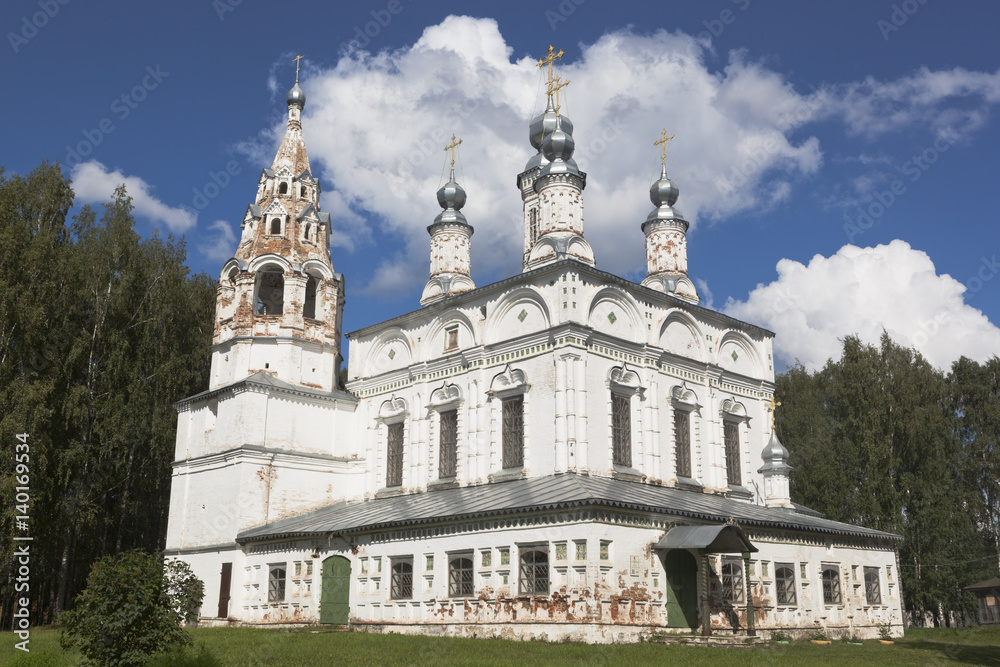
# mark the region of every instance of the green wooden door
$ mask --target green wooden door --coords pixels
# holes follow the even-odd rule
[[[688,551],[680,549],[669,550],[664,559],[668,591],[667,607],[668,627],[681,627],[696,628],[698,624],[697,576],[698,572],[697,563],[694,557]]]
[[[320,623],[337,624],[347,624],[349,619],[349,603],[351,564],[347,558],[339,556],[333,556],[324,560],[322,568],[320,617]]]

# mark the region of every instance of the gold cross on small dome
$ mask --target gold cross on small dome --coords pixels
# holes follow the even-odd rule
[[[665,128],[661,133],[661,137],[659,140],[654,142],[654,146],[660,146],[661,150],[661,164],[665,166],[666,150],[666,145],[668,141],[674,138],[674,134],[667,136]]]

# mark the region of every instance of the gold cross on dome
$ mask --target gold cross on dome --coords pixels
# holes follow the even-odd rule
[[[299,55],[296,57],[292,59],[296,62],[296,76],[295,83],[298,84],[299,80],[299,70],[300,62],[299,64],[300,59],[304,57],[303,55]]]
[[[660,146],[661,150],[661,164],[665,166],[666,150],[666,145],[668,141],[674,138],[674,134],[667,136],[665,128],[661,133],[661,137],[659,140],[654,142],[654,146]]]
[[[773,431],[775,428],[775,418],[776,408],[783,404],[774,400],[776,399],[772,396],[769,401],[770,402],[765,403],[771,413],[771,426]]]
[[[561,82],[558,76],[549,85],[547,89],[547,94],[551,96],[554,92],[555,96],[555,112],[558,114],[560,108],[559,99],[559,90],[568,85],[570,81]]]
[[[546,57],[539,60],[537,66],[540,68],[546,65],[548,66],[548,77],[546,82],[548,87],[551,88],[553,81],[553,64],[556,59],[560,59],[564,55],[564,51],[561,48],[557,54],[554,50],[554,47],[550,44],[548,48]],[[549,90],[549,94],[551,94],[552,90]]]
[[[462,139],[458,139],[456,142],[456,136],[453,134],[451,138],[451,143],[443,149],[446,151],[451,151],[451,169],[454,170],[455,156],[455,151],[458,145],[462,144]]]

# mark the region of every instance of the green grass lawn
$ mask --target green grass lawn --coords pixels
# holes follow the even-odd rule
[[[836,641],[828,647],[801,641],[782,646],[771,644],[750,648],[734,648],[648,644],[622,645],[590,645],[570,643],[516,642],[503,640],[442,638],[338,632],[315,632],[305,629],[288,631],[245,628],[220,628],[193,630],[194,646],[180,653],[163,656],[154,665],[190,666],[363,665],[378,667],[385,665],[559,665],[566,664],[626,666],[678,662],[687,665],[833,665],[850,664],[907,665],[948,664],[1000,665],[1000,629],[913,629],[890,647],[875,641],[866,641],[862,647]],[[0,665],[24,665],[67,666],[80,664],[79,656],[61,651],[58,629],[38,629],[31,632],[30,655],[14,649],[15,636],[8,632],[0,649]]]

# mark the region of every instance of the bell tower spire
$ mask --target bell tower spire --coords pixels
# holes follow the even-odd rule
[[[320,182],[311,172],[300,120],[307,98],[297,79],[301,56],[296,57],[296,82],[286,96],[288,115],[286,131],[270,168],[262,169],[254,202],[247,207],[242,223],[242,235],[234,256],[224,265],[219,281],[210,386],[214,388],[262,372],[292,384],[328,391],[336,389],[344,292],[343,277],[334,272],[329,253],[330,214],[320,210]]]
[[[679,195],[679,190],[676,184],[668,178],[666,167],[667,144],[675,135],[667,135],[665,128],[654,145],[660,148],[661,170],[659,179],[650,186],[650,199],[656,207],[641,226],[646,238],[647,277],[642,281],[642,285],[677,296],[693,303],[700,301],[696,288],[688,276],[687,269],[686,236],[689,224],[678,209],[673,208]]]
[[[546,57],[536,63],[539,68],[547,67],[546,92],[547,102],[545,111],[531,121],[529,135],[532,146],[539,151],[529,161],[517,181],[522,197],[524,212],[524,246],[523,269],[527,271],[563,259],[573,259],[594,266],[593,250],[583,236],[583,207],[582,192],[586,185],[586,174],[581,171],[573,158],[575,143],[572,135],[574,127],[569,118],[560,113],[559,91],[570,84],[554,74],[554,63],[565,54],[562,50],[556,52],[550,44]]]
[[[466,191],[455,181],[455,151],[462,142],[453,133],[450,144],[443,150],[451,152],[450,180],[437,191],[437,199],[443,210],[427,229],[431,237],[430,248],[430,276],[420,300],[421,306],[476,288],[471,278],[471,238],[474,230],[460,210],[466,202]]]

